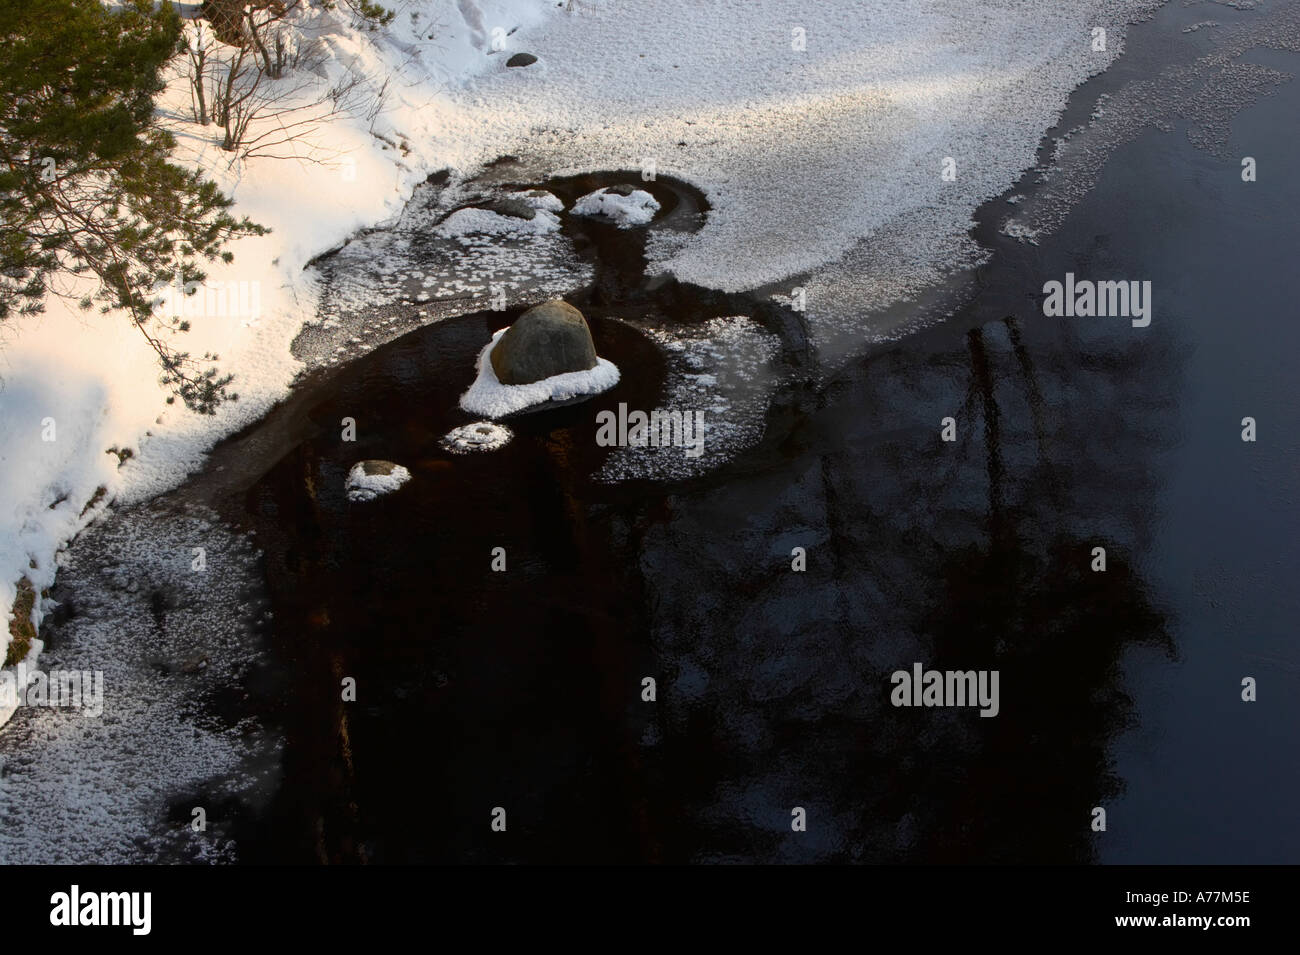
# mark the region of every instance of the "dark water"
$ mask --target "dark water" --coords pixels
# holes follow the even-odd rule
[[[1295,863],[1300,857],[1300,832],[1294,810],[1300,787],[1300,650],[1295,639],[1300,605],[1293,583],[1300,560],[1300,413],[1295,362],[1300,354],[1300,331],[1294,321],[1300,286],[1294,260],[1300,245],[1300,182],[1280,169],[1254,185],[1241,183],[1236,159],[1224,163],[1187,149],[1183,138],[1152,133],[1112,158],[1098,194],[1089,198],[1062,240],[1082,246],[1085,217],[1103,221],[1108,211],[1100,192],[1127,196],[1124,219],[1147,227],[1103,232],[1105,262],[1137,264],[1162,292],[1163,336],[1179,358],[1166,374],[1154,363],[1141,366],[1147,425],[1168,436],[1168,446],[1152,459],[1154,536],[1139,556],[1151,593],[1168,609],[1180,655],[1173,665],[1139,654],[1127,660],[1126,672],[1144,719],[1139,728],[1116,743],[1117,766],[1129,784],[1102,856],[1108,861]],[[1300,93],[1293,82],[1237,118],[1231,143],[1235,155],[1254,155],[1260,162],[1283,163],[1294,147]],[[1294,73],[1300,70],[1300,57],[1261,52],[1251,59]],[[1241,679],[1254,676],[1260,687],[1258,703],[1241,703]],[[1250,415],[1261,429],[1256,444],[1241,442],[1241,420]]]
[[[638,239],[586,226],[581,250],[599,264],[597,285],[574,299],[591,317],[598,350],[624,369],[622,384],[588,403],[512,419],[515,441],[499,452],[458,458],[442,450],[438,438],[467,418],[454,407],[480,348],[515,312],[470,315],[415,332],[359,361],[302,399],[300,439],[256,485],[227,503],[259,531],[277,616],[272,650],[283,678],[274,712],[288,736],[283,785],[271,810],[247,821],[239,846],[244,861],[456,861],[1287,862],[1300,856],[1295,813],[1300,652],[1295,648],[1298,472],[1296,377],[1300,184],[1288,171],[1299,97],[1292,83],[1236,118],[1231,147],[1271,171],[1244,185],[1236,163],[1192,149],[1182,129],[1147,133],[1117,151],[1058,233],[1031,247],[995,235],[986,209],[979,237],[996,251],[967,307],[942,325],[861,357],[814,387],[797,317],[770,305],[640,279]],[[775,393],[763,441],[715,474],[685,483],[596,484],[595,412],[618,405],[652,408],[660,401],[664,364],[645,336],[614,318],[648,309],[668,324],[745,311],[781,336],[792,383]],[[1147,329],[1121,318],[1047,319],[1040,313],[1041,285],[1065,275],[1153,282],[1155,315]],[[999,669],[1001,713],[891,707],[889,674],[916,662],[938,669]],[[367,456],[401,461],[414,477],[400,492],[367,505],[347,504],[341,489],[350,464]],[[359,422],[355,445],[338,440],[342,416]],[[1259,702],[1240,701],[1242,677],[1258,679]],[[1240,420],[1256,417],[1260,440],[1242,443]],[[943,417],[956,418],[958,441],[938,440]],[[808,832],[791,832],[791,808],[807,810]],[[1107,832],[1090,830],[1092,807],[1107,809]],[[343,678],[356,678],[358,701],[340,702]],[[807,571],[790,570],[793,547],[807,548]],[[506,548],[507,571],[490,570],[492,548]],[[490,830],[493,808],[507,810],[507,832]],[[1107,549],[1107,571],[1089,569],[1096,546]],[[642,678],[657,680],[656,702],[641,700]],[[1281,53],[1259,60],[1295,71]]]

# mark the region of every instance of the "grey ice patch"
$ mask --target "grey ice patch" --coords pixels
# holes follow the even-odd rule
[[[1050,162],[1037,168],[1038,182],[1032,194],[1002,223],[1002,233],[1030,242],[1058,227],[1074,204],[1092,189],[1109,157],[1118,148],[1154,128],[1169,132],[1186,124],[1189,142],[1219,159],[1231,159],[1228,144],[1231,121],[1241,111],[1292,78],[1289,74],[1242,59],[1258,47],[1300,53],[1300,5],[1281,3],[1237,23],[1223,24],[1206,34],[1210,49],[1199,56],[1190,44],[1187,59],[1170,63],[1158,73],[1130,81],[1107,97],[1089,122],[1057,138]],[[1237,8],[1253,10],[1254,2]]]
[[[259,805],[273,793],[280,770],[280,739],[251,717],[219,718],[211,705],[239,686],[264,653],[261,629],[266,620],[258,553],[247,538],[213,522],[206,512],[156,505],[118,509],[86,529],[69,548],[52,595],[73,613],[46,617],[50,638],[40,660],[50,671],[103,671],[102,717],[88,720],[64,708],[21,706],[0,733],[0,864],[109,864],[237,861],[236,848],[223,821],[212,822],[203,834],[170,819],[170,806],[199,794],[227,804]],[[210,572],[198,575],[190,570],[191,547],[204,547]]]
[[[846,361],[873,344],[898,339],[949,314],[964,297],[965,275],[990,257],[967,232],[955,234],[932,229],[928,211],[903,212],[872,237],[857,244],[840,259],[816,270],[802,282],[790,281],[790,285],[806,286],[803,305],[809,338],[817,353],[824,374],[831,374]],[[789,297],[776,295],[775,300],[789,305]]]
[[[399,215],[357,235],[333,254],[321,257],[308,266],[312,286],[319,291],[316,319],[302,329],[292,345],[292,354],[312,367],[329,366],[352,360],[417,327],[480,310],[503,309],[527,302],[562,297],[592,282],[592,267],[578,259],[568,238],[559,232],[475,233],[439,238],[436,229],[458,211],[488,214],[481,209],[467,210],[466,206],[502,198],[523,203],[551,222],[564,205],[554,196],[541,190],[494,192],[459,182],[445,186],[420,185]]]
[[[722,464],[762,438],[766,411],[773,392],[784,382],[787,373],[779,367],[780,340],[746,316],[718,318],[681,330],[646,328],[641,330],[663,348],[669,365],[662,408],[688,410],[707,422],[707,440],[698,446],[699,454],[684,454],[679,445],[620,446],[612,452],[596,475],[598,481],[611,483],[642,478],[676,480],[702,474]]]

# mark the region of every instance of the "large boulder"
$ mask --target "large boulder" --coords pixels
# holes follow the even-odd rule
[[[597,356],[590,330],[581,312],[569,304],[559,300],[552,300],[526,310],[503,334],[490,353],[490,360],[498,381],[507,385],[527,384],[564,373],[590,370],[597,366]]]

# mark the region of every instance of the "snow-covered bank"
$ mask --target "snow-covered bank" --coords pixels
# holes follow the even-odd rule
[[[734,291],[829,267],[892,232],[889,267],[901,276],[934,274],[965,234],[974,208],[1016,180],[1077,82],[1108,64],[1120,48],[1124,24],[1155,0],[1004,0],[980,5],[977,17],[966,0],[828,0],[815,6],[793,0],[697,4],[584,2],[573,13],[549,0],[442,0],[405,6],[391,27],[372,34],[336,11],[314,25],[330,53],[328,83],[355,66],[377,90],[390,75],[389,98],[378,115],[336,118],[314,138],[328,148],[315,163],[263,158],[233,166],[206,131],[184,121],[190,99],[183,77],[171,85],[164,106],[174,116],[183,160],[200,166],[238,201],[236,209],[274,232],[235,243],[233,265],[209,269],[213,280],[255,290],[244,305],[191,316],[194,329],[181,344],[196,355],[213,350],[236,375],[240,399],[209,420],[164,405],[152,354],[124,317],[81,313],[53,300],[47,315],[15,326],[0,359],[0,491],[0,609],[8,616],[20,576],[43,588],[53,581],[56,551],[91,517],[82,508],[102,485],[109,500],[138,502],[173,486],[198,467],[214,442],[257,418],[286,392],[299,366],[289,348],[302,323],[314,317],[318,292],[303,265],[358,231],[397,214],[417,183],[436,168],[470,171],[502,154],[520,155],[552,175],[604,168],[657,169],[702,187],[714,207],[703,230],[687,241],[659,247],[654,267],[701,284]],[[900,279],[836,296],[835,311],[810,288],[809,323],[882,304],[871,295],[907,287]],[[540,60],[522,69],[505,68],[505,56],[526,49]],[[134,452],[121,467],[110,446]],[[1095,29],[1106,30],[1104,49],[1096,49]],[[55,422],[55,439],[46,440],[45,419]],[[942,175],[951,157],[956,177]]]
[[[340,10],[316,14],[302,27],[320,38],[329,54],[326,77],[300,96],[306,102],[350,70],[362,75],[372,94],[391,76],[385,107],[377,116],[344,115],[309,133],[296,148],[304,160],[265,158],[236,163],[211,141],[218,128],[189,123],[189,82],[178,72],[160,103],[179,141],[177,161],[199,167],[237,201],[235,211],[271,228],[271,235],[233,242],[234,263],[207,265],[209,288],[232,288],[243,293],[182,299],[193,328],[176,343],[193,354],[217,353],[222,367],[235,373],[238,399],[210,418],[165,403],[155,356],[125,315],[82,311],[69,301],[51,297],[43,315],[12,321],[0,332],[0,615],[9,620],[20,578],[26,577],[38,592],[53,583],[60,549],[111,500],[123,504],[145,500],[176,485],[202,464],[205,454],[219,439],[256,420],[286,393],[300,366],[288,348],[303,323],[315,314],[316,292],[304,267],[311,258],[342,243],[358,230],[397,214],[414,187],[436,168],[461,165],[477,152],[438,133],[477,73],[504,68],[503,57],[492,48],[494,26],[517,36],[544,17],[564,15],[546,0],[474,0],[409,5],[386,31],[369,32]],[[0,662],[9,641],[8,628],[0,627]],[[38,624],[46,608],[38,600],[33,615]],[[126,462],[107,449],[130,449]],[[94,509],[82,511],[103,487]]]

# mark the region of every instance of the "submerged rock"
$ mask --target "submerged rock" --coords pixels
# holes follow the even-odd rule
[[[497,341],[490,354],[491,365],[499,382],[506,385],[524,385],[562,374],[589,370],[597,367],[597,357],[591,333],[585,319],[579,310],[560,300],[553,300],[531,308],[522,314]]]

